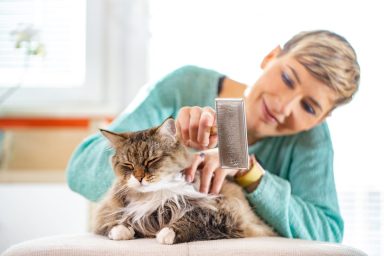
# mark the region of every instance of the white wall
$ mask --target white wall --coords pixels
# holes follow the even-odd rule
[[[70,233],[82,233],[87,231],[88,225],[88,204],[85,199],[69,190],[66,184],[0,184],[0,253],[13,244],[27,240],[44,236],[55,235]]]

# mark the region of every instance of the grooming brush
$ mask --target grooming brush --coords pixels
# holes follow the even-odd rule
[[[239,98],[217,98],[215,102],[217,125],[219,156],[221,168],[240,169],[249,169],[248,150],[248,146],[246,125],[245,104],[243,99]]]

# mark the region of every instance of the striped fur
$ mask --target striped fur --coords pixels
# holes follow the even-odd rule
[[[191,165],[192,155],[178,140],[175,134],[174,123],[173,119],[167,119],[161,126],[139,132],[129,133],[114,133],[107,131],[101,131],[109,139],[116,153],[112,158],[112,163],[116,176],[115,183],[99,206],[95,219],[94,232],[108,237],[115,240],[130,239],[134,237],[156,237],[159,242],[169,244],[192,241],[255,236],[273,236],[277,234],[258,217],[250,207],[240,187],[230,181],[226,181],[219,196],[208,195],[198,192],[198,181],[192,184],[186,182],[180,171]]]

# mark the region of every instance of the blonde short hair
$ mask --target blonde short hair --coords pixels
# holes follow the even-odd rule
[[[295,59],[305,67],[310,74],[334,90],[339,96],[335,103],[335,107],[350,101],[358,88],[360,79],[360,69],[355,51],[347,40],[343,37],[333,32],[322,30],[303,32],[296,35],[284,44],[281,55],[289,53],[293,55]]]

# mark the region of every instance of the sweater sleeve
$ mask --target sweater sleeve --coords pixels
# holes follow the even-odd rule
[[[189,103],[184,98],[191,98],[190,91],[194,89],[190,82],[191,78],[195,77],[194,73],[197,73],[196,68],[186,66],[174,71],[158,82],[152,85],[145,86],[129,106],[112,123],[107,129],[118,132],[143,130],[158,125],[169,116],[175,117],[179,108],[185,103]],[[113,150],[109,148],[108,142],[99,132],[87,138],[80,144],[72,155],[67,168],[67,181],[70,188],[74,191],[79,193],[88,199],[94,201],[98,201],[105,193],[111,185],[115,177],[109,162],[110,157],[114,154]]]
[[[333,170],[333,152],[332,147],[328,133],[323,131],[321,135],[308,132],[299,137],[293,148],[292,152],[290,169],[288,179],[284,179],[267,171],[261,181],[257,189],[251,193],[247,194],[248,200],[258,214],[277,231],[280,235],[291,238],[297,238],[311,240],[317,240],[335,242],[341,242],[343,235],[343,221],[339,212],[337,197],[334,181]]]

